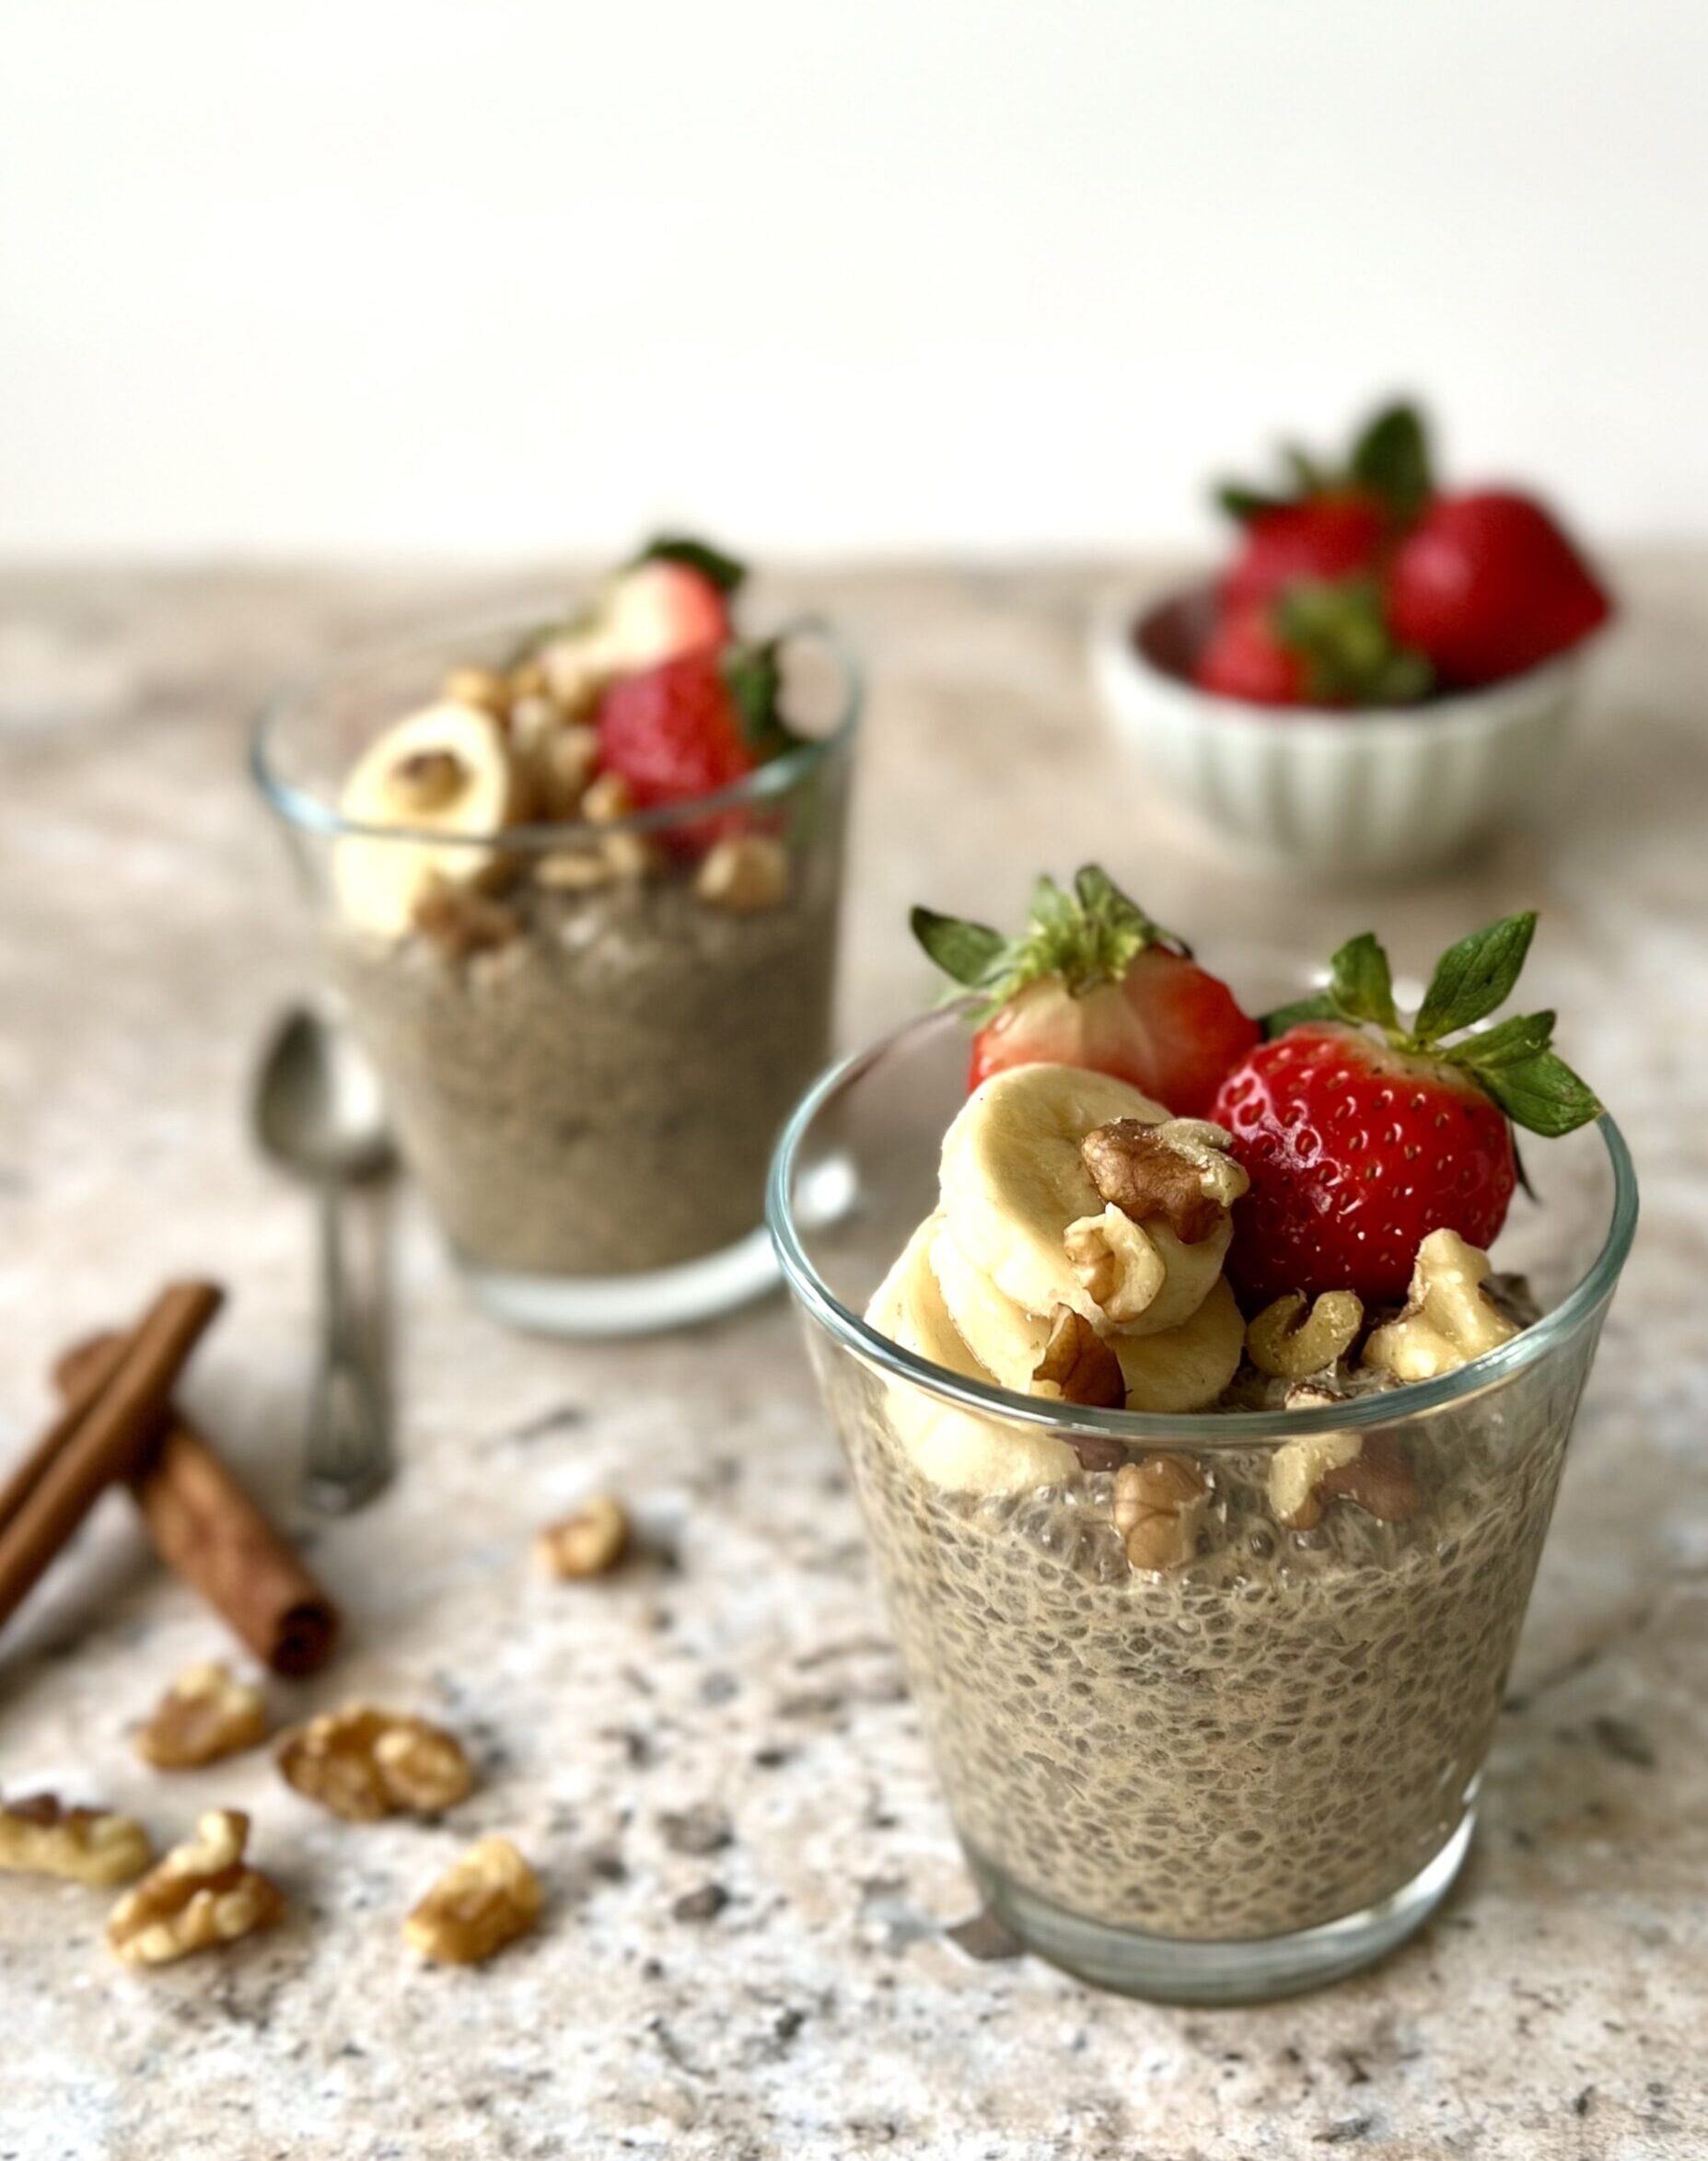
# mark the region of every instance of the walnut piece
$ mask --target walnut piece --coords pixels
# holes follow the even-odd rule
[[[280,1772],[296,1790],[349,1821],[372,1821],[399,1811],[436,1813],[463,1799],[471,1789],[474,1776],[468,1758],[455,1737],[420,1718],[390,1713],[358,1702],[315,1718],[285,1738],[277,1756]]]
[[[568,819],[577,816],[599,759],[598,732],[583,724],[561,725],[554,716],[534,753],[547,810],[552,818]],[[547,708],[555,717],[557,708]]]
[[[696,897],[706,904],[738,913],[760,912],[778,904],[787,892],[788,859],[783,842],[768,835],[727,835],[715,843],[701,865],[693,885]]]
[[[1126,1117],[1092,1129],[1081,1143],[1082,1160],[1100,1198],[1138,1222],[1160,1217],[1184,1246],[1202,1243],[1218,1229],[1233,1200],[1246,1190],[1246,1176],[1226,1153],[1230,1137],[1220,1127],[1198,1120],[1169,1120],[1156,1125]]]
[[[264,1740],[271,1726],[265,1696],[257,1686],[238,1680],[224,1663],[213,1662],[190,1667],[177,1677],[134,1738],[138,1754],[157,1770],[198,1767],[250,1748]]]
[[[80,1807],[65,1807],[52,1795],[40,1794],[0,1805],[0,1871],[42,1875],[104,1887],[131,1880],[151,1864],[154,1853],[146,1831],[135,1819],[104,1809]]]
[[[1247,1326],[1245,1349],[1258,1369],[1272,1377],[1298,1381],[1333,1367],[1350,1348],[1363,1322],[1363,1305],[1355,1293],[1344,1290],[1321,1293],[1307,1313],[1304,1295],[1290,1292],[1263,1308]]]
[[[613,1569],[627,1551],[631,1536],[630,1521],[622,1503],[610,1495],[596,1494],[585,1501],[573,1514],[543,1528],[534,1539],[534,1557],[543,1572],[560,1580],[582,1579],[600,1575]]]
[[[604,773],[587,784],[581,802],[581,813],[586,819],[598,824],[614,823],[631,815],[636,807],[628,784],[619,773]]]
[[[414,929],[455,961],[506,945],[521,932],[520,920],[513,910],[467,887],[459,886],[436,875],[430,877],[414,903],[412,917]]]
[[[1517,1324],[1500,1310],[1482,1286],[1492,1272],[1489,1257],[1449,1229],[1429,1233],[1418,1249],[1407,1307],[1396,1319],[1374,1330],[1365,1349],[1364,1365],[1387,1372],[1401,1382],[1426,1379],[1458,1369],[1521,1332]]]
[[[244,1863],[250,1819],[242,1812],[215,1809],[200,1817],[195,1838],[171,1850],[112,1910],[106,1928],[110,1947],[127,1965],[150,1966],[168,1963],[206,1947],[227,1944],[280,1922],[286,1908],[283,1894],[268,1877]]]
[[[1056,1307],[1043,1354],[1033,1373],[1031,1393],[1086,1407],[1122,1408],[1125,1402],[1125,1385],[1118,1356],[1084,1317],[1069,1307]]]
[[[534,1926],[542,1906],[541,1886],[532,1869],[509,1840],[493,1835],[478,1841],[442,1875],[410,1913],[403,1927],[406,1941],[430,1961],[463,1964],[480,1963]]]
[[[1199,1467],[1189,1458],[1166,1452],[1124,1466],[1116,1473],[1113,1500],[1113,1524],[1125,1541],[1128,1559],[1133,1567],[1162,1572],[1182,1566],[1196,1556],[1198,1534],[1208,1503],[1208,1483]]]
[[[1110,1203],[1100,1215],[1081,1218],[1069,1225],[1063,1236],[1063,1250],[1076,1278],[1111,1321],[1121,1325],[1137,1319],[1158,1297],[1167,1277],[1166,1265],[1148,1232],[1119,1207]]]
[[[511,699],[511,688],[505,677],[492,669],[473,665],[453,668],[443,680],[442,696],[447,702],[486,713],[502,722],[507,715]]]
[[[617,876],[615,866],[602,850],[557,850],[539,857],[532,872],[538,884],[550,890],[591,891],[611,884]]]
[[[1416,1513],[1422,1500],[1402,1444],[1389,1435],[1331,1432],[1304,1436],[1281,1446],[1272,1458],[1268,1476],[1268,1496],[1272,1514],[1284,1528],[1304,1531],[1317,1527],[1330,1501],[1344,1498],[1380,1521],[1394,1523],[1406,1521]]]

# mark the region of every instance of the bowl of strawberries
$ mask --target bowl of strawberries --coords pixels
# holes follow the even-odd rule
[[[1436,484],[1424,423],[1414,406],[1398,402],[1375,414],[1339,463],[1289,450],[1284,481],[1275,487],[1223,486],[1217,499],[1238,529],[1234,555],[1218,575],[1137,608],[1125,600],[1094,625],[1093,672],[1111,719],[1158,781],[1228,842],[1277,866],[1329,876],[1405,877],[1436,866],[1528,808],[1551,773],[1572,715],[1586,655],[1614,613],[1607,585],[1546,505],[1506,486],[1452,491]]]

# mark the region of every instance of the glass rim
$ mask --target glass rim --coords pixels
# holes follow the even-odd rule
[[[610,820],[538,820],[471,833],[448,833],[439,829],[352,819],[320,792],[284,778],[273,753],[282,729],[345,680],[450,645],[492,638],[505,631],[535,630],[564,611],[561,595],[530,610],[518,602],[480,616],[454,619],[444,629],[422,630],[359,645],[344,655],[288,676],[264,698],[250,725],[248,757],[250,774],[267,804],[287,825],[331,839],[352,839],[446,849],[551,851],[622,833],[653,834],[787,794],[854,740],[864,711],[865,680],[850,644],[828,619],[812,613],[791,618],[773,634],[780,639],[812,637],[834,653],[844,681],[842,705],[834,725],[823,735],[804,739],[725,788],[679,803],[657,806]]]
[[[1612,1168],[1614,1190],[1607,1233],[1595,1259],[1556,1307],[1505,1343],[1453,1372],[1315,1408],[1248,1412],[1140,1412],[1074,1405],[1069,1416],[1058,1403],[954,1374],[895,1342],[839,1300],[814,1267],[798,1235],[789,1192],[803,1137],[827,1102],[908,1038],[956,1017],[953,1008],[924,1013],[832,1065],[812,1085],[790,1117],[774,1148],[767,1180],[766,1218],[784,1277],[803,1309],[838,1342],[868,1363],[964,1410],[1055,1433],[1094,1433],[1141,1448],[1214,1450],[1283,1442],[1321,1433],[1386,1426],[1459,1402],[1504,1381],[1547,1355],[1576,1332],[1611,1295],[1632,1242],[1639,1215],[1634,1165],[1621,1132],[1607,1112],[1596,1121]]]

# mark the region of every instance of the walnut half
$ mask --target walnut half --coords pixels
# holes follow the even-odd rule
[[[1221,1127],[1198,1120],[1169,1120],[1156,1125],[1126,1117],[1092,1129],[1081,1143],[1082,1160],[1100,1199],[1137,1222],[1159,1217],[1184,1245],[1201,1244],[1220,1227],[1233,1201],[1247,1190],[1246,1175],[1226,1152],[1230,1137]]]
[[[1483,1286],[1491,1272],[1490,1258],[1450,1229],[1429,1233],[1418,1249],[1407,1307],[1398,1318],[1373,1331],[1364,1352],[1364,1365],[1388,1372],[1400,1382],[1425,1379],[1455,1370],[1520,1333],[1519,1326],[1498,1308]]]
[[[1116,1354],[1082,1315],[1067,1306],[1056,1307],[1043,1354],[1033,1374],[1030,1392],[1078,1406],[1109,1408],[1124,1408],[1126,1394],[1124,1377]]]
[[[170,1962],[202,1949],[228,1943],[280,1922],[286,1908],[283,1895],[269,1878],[244,1862],[250,1818],[239,1811],[215,1810],[200,1817],[195,1838],[175,1848],[113,1907],[108,1924],[108,1941],[118,1957],[129,1965],[150,1966]]]
[[[0,1871],[41,1875],[103,1887],[131,1880],[149,1865],[154,1856],[148,1835],[138,1821],[109,1810],[81,1807],[64,1807],[53,1795],[40,1794],[0,1805]]]
[[[1263,1308],[1250,1320],[1246,1332],[1246,1349],[1257,1369],[1272,1377],[1296,1381],[1333,1367],[1352,1345],[1363,1322],[1363,1302],[1350,1289],[1321,1293],[1306,1313],[1306,1298],[1299,1293],[1287,1294]]]
[[[1407,1455],[1399,1440],[1384,1433],[1365,1435],[1342,1431],[1302,1436],[1279,1447],[1272,1458],[1268,1474],[1268,1496],[1272,1514],[1285,1528],[1309,1530],[1320,1522],[1328,1503],[1343,1497],[1380,1521],[1394,1523],[1407,1521],[1420,1506],[1420,1495]]]
[[[179,1675],[134,1737],[136,1750],[145,1762],[160,1770],[198,1767],[255,1746],[266,1737],[270,1725],[266,1700],[261,1689],[237,1679],[224,1663],[213,1662],[191,1667]]]
[[[441,1876],[411,1912],[404,1924],[405,1940],[430,1961],[461,1964],[479,1963],[534,1926],[541,1909],[542,1894],[538,1876],[510,1840],[492,1835],[477,1841]]]
[[[1135,1568],[1161,1571],[1180,1567],[1196,1557],[1198,1534],[1208,1503],[1208,1484],[1200,1468],[1188,1458],[1166,1452],[1123,1466],[1116,1474],[1113,1499],[1113,1524],[1125,1541],[1129,1563]]]
[[[280,1772],[296,1790],[349,1821],[371,1821],[401,1810],[433,1814],[461,1801],[472,1788],[473,1775],[468,1758],[455,1737],[420,1718],[392,1714],[367,1704],[353,1703],[313,1719],[285,1738],[278,1756]]]

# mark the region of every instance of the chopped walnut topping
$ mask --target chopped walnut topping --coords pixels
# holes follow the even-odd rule
[[[1333,1367],[1351,1347],[1363,1322],[1363,1304],[1354,1292],[1342,1290],[1321,1293],[1306,1313],[1307,1301],[1301,1293],[1285,1294],[1258,1313],[1248,1325],[1246,1349],[1257,1369],[1272,1377],[1298,1381]]]
[[[1409,1520],[1421,1505],[1421,1498],[1404,1446],[1392,1435],[1378,1433],[1362,1436],[1347,1431],[1301,1436],[1278,1447],[1270,1462],[1267,1491],[1272,1514],[1285,1528],[1307,1531],[1320,1523],[1328,1503],[1345,1498],[1380,1521],[1394,1523]]]
[[[584,818],[596,824],[613,823],[631,816],[636,807],[629,784],[621,774],[608,772],[598,776],[587,785],[581,802],[581,811]]]
[[[468,1758],[455,1737],[420,1718],[392,1714],[365,1703],[353,1703],[317,1717],[286,1737],[277,1757],[281,1773],[296,1790],[349,1821],[370,1821],[401,1810],[433,1814],[463,1799],[471,1789],[474,1778]]]
[[[778,904],[785,895],[788,880],[788,857],[783,843],[774,838],[757,834],[729,835],[716,842],[701,865],[694,885],[695,895],[703,902],[736,913],[759,912]]]
[[[567,819],[578,816],[599,758],[598,733],[590,726],[579,724],[559,725],[555,722],[546,729],[537,749],[537,764],[548,811],[553,818]]]
[[[136,1820],[105,1809],[63,1806],[54,1795],[41,1794],[0,1805],[0,1871],[44,1875],[102,1887],[127,1881],[148,1866],[154,1855],[147,1833]]]
[[[1033,1373],[1031,1393],[1086,1407],[1123,1408],[1127,1392],[1118,1356],[1084,1317],[1065,1305],[1056,1307],[1043,1355]]]
[[[447,702],[487,713],[494,718],[502,721],[507,714],[511,699],[511,689],[505,677],[489,668],[471,666],[454,668],[445,679],[441,693]]]
[[[1091,1130],[1081,1144],[1082,1159],[1100,1198],[1137,1222],[1160,1217],[1183,1245],[1196,1245],[1210,1237],[1225,1220],[1229,1179],[1208,1161],[1220,1151],[1203,1136],[1220,1133],[1220,1129],[1196,1121],[1170,1121],[1160,1126],[1125,1117]],[[1237,1169],[1224,1155],[1219,1158],[1228,1170]]]
[[[616,877],[615,866],[604,852],[591,850],[556,850],[539,858],[534,866],[535,880],[549,890],[590,891],[611,884]]]
[[[1077,1280],[1113,1323],[1123,1324],[1135,1320],[1149,1308],[1162,1290],[1167,1277],[1167,1267],[1150,1234],[1118,1207],[1110,1204],[1099,1215],[1081,1218],[1069,1225],[1063,1236],[1063,1250]]]
[[[521,932],[520,920],[513,910],[480,893],[435,875],[429,878],[412,909],[413,928],[455,961],[506,945]]]
[[[631,1535],[630,1520],[621,1503],[610,1494],[590,1496],[575,1513],[540,1531],[533,1545],[537,1563],[544,1572],[561,1580],[587,1578],[602,1574],[615,1567],[627,1551]]]
[[[1112,1520],[1125,1541],[1129,1562],[1133,1567],[1160,1571],[1179,1567],[1196,1557],[1198,1533],[1208,1504],[1208,1482],[1199,1468],[1191,1458],[1165,1452],[1122,1467],[1115,1476]]]
[[[283,1895],[268,1877],[244,1863],[250,1818],[239,1811],[215,1810],[200,1817],[195,1838],[175,1848],[111,1909],[107,1933],[110,1947],[126,1964],[146,1966],[168,1963],[202,1949],[232,1942],[282,1920],[286,1906]]]
[[[441,1876],[408,1916],[404,1928],[406,1941],[430,1961],[463,1964],[479,1963],[535,1926],[543,1897],[538,1876],[510,1841],[494,1835],[478,1841]]]
[[[1373,1330],[1364,1351],[1364,1364],[1403,1381],[1425,1379],[1456,1370],[1520,1333],[1520,1325],[1505,1313],[1488,1294],[1489,1258],[1454,1231],[1444,1229],[1428,1234],[1418,1247],[1406,1309],[1395,1319]]]
[[[266,1700],[261,1689],[237,1679],[224,1663],[214,1662],[192,1667],[179,1675],[134,1737],[137,1753],[156,1769],[196,1768],[256,1745],[266,1737],[270,1724]]]

